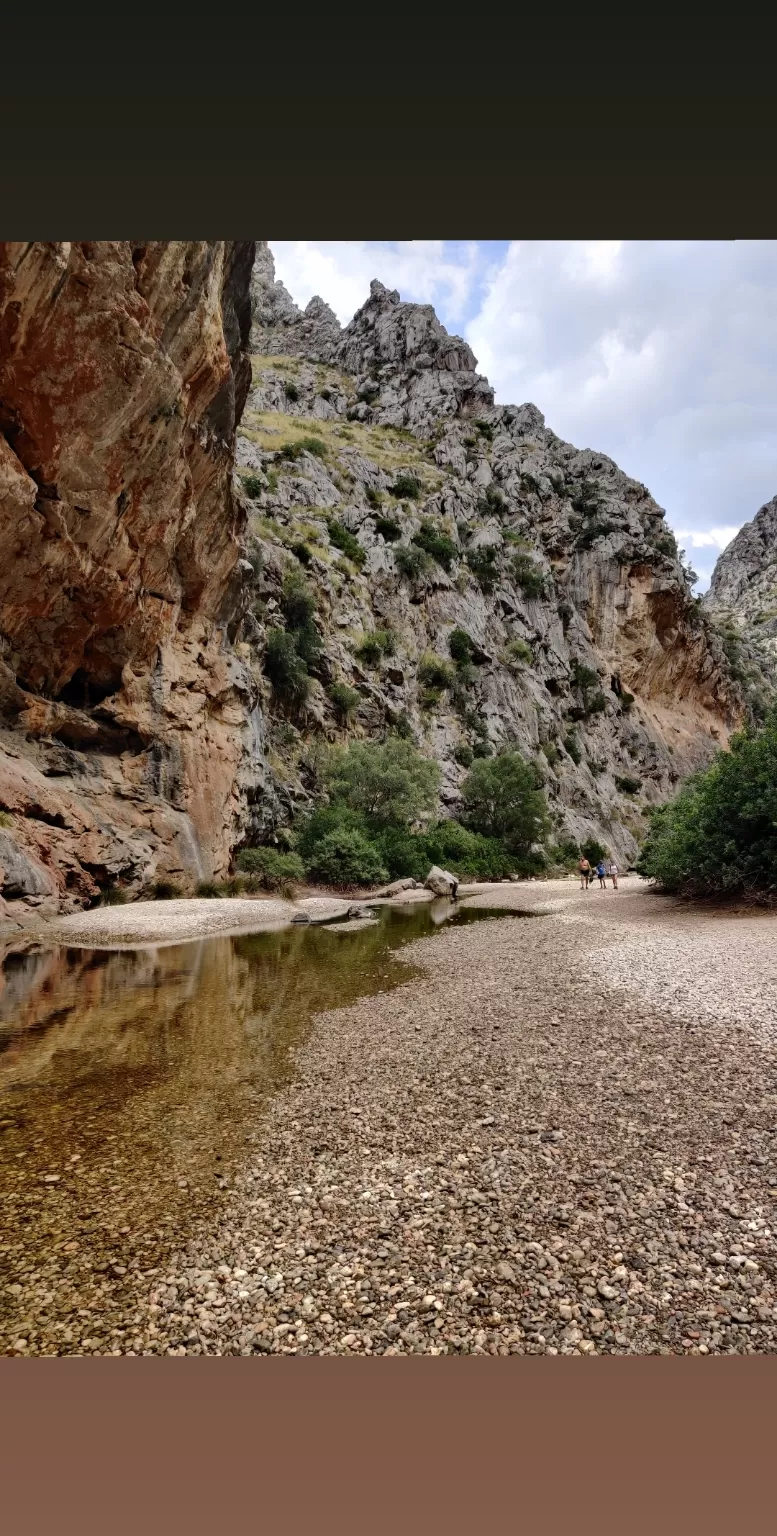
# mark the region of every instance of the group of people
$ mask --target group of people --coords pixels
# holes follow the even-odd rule
[[[603,858],[593,867],[586,857],[582,855],[578,866],[580,875],[581,889],[587,890],[594,878],[598,877],[600,889],[606,889],[607,876],[612,880],[613,888],[618,890],[618,876],[619,872],[617,864],[613,859],[606,863]]]

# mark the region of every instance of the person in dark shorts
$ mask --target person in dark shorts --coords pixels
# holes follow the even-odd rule
[[[596,874],[599,880],[599,885],[600,889],[606,890],[606,876],[607,868],[603,859],[599,861],[599,862],[596,868]]]
[[[588,860],[583,855],[579,862],[579,869],[581,884],[581,889],[587,890],[591,876],[591,866]]]

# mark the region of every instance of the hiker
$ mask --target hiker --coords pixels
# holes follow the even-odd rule
[[[613,888],[617,890],[618,888],[618,876],[619,872],[617,864],[613,859],[609,866],[609,873],[612,880]]]
[[[606,890],[606,878],[607,868],[603,859],[601,859],[596,867],[596,873],[598,877],[600,889]]]
[[[583,855],[579,862],[579,868],[581,884],[581,889],[587,890],[592,871],[589,861]]]

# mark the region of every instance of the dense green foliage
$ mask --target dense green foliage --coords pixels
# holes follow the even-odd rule
[[[447,572],[453,563],[459,556],[459,551],[456,545],[449,536],[439,530],[431,519],[424,519],[419,530],[412,536],[412,543],[423,550]]]
[[[526,554],[521,553],[514,556],[511,563],[511,567],[514,580],[521,588],[526,596],[530,598],[542,597],[545,593],[547,584],[546,577],[532,557]]]
[[[345,801],[351,809],[368,817],[378,824],[411,823],[431,813],[436,806],[441,774],[437,764],[422,756],[411,743],[395,737],[382,743],[352,742],[347,749],[333,749],[324,768],[324,777],[331,799]]]
[[[469,568],[485,595],[492,592],[496,582],[498,573],[497,564],[497,550],[492,546],[482,546],[467,552],[466,561]]]
[[[257,877],[257,882],[262,888],[270,890],[284,890],[296,883],[304,880],[305,872],[303,863],[298,854],[267,847],[243,849],[237,856],[236,865],[238,870],[248,875]]]
[[[327,525],[330,542],[337,548],[342,551],[351,562],[359,568],[365,563],[366,553],[355,536],[342,522],[333,518],[328,521]]]
[[[533,844],[542,843],[547,833],[549,822],[537,770],[525,762],[516,751],[506,751],[495,757],[474,763],[462,787],[465,823],[474,831],[490,838],[500,839],[512,853],[524,856],[530,853]]]
[[[310,681],[307,665],[297,651],[294,635],[284,630],[275,628],[268,631],[264,659],[264,669],[280,701],[293,708],[298,708],[308,697]]]
[[[390,543],[397,542],[401,536],[401,527],[398,521],[392,518],[380,515],[375,518],[375,527],[376,531],[385,541]]]
[[[366,635],[356,648],[355,654],[359,660],[370,666],[377,666],[383,656],[389,656],[394,654],[396,647],[396,641],[394,633],[387,629],[378,629]]]
[[[419,499],[421,488],[419,482],[413,475],[407,472],[401,472],[397,476],[391,491],[392,495],[398,498]]]
[[[650,829],[638,863],[638,871],[665,889],[696,897],[742,895],[756,900],[773,901],[777,896],[777,710],[771,711],[762,730],[748,729],[732,738],[729,752],[719,754],[711,768],[687,781],[674,801],[652,812]]]
[[[242,485],[249,498],[254,499],[260,496],[264,488],[264,481],[258,476],[254,474],[248,474],[243,477]]]
[[[328,692],[330,700],[340,720],[344,723],[350,720],[357,709],[360,701],[360,694],[343,682],[335,682],[329,688]]]
[[[376,848],[358,827],[342,825],[332,827],[315,846],[308,861],[308,871],[313,878],[337,887],[344,887],[376,884],[386,879],[387,871]]]
[[[401,545],[396,549],[395,556],[396,564],[400,574],[413,581],[430,570],[433,563],[428,553],[416,545]]]
[[[459,627],[455,627],[449,637],[449,651],[452,659],[458,664],[465,664],[471,662],[473,654],[473,643],[467,632]]]

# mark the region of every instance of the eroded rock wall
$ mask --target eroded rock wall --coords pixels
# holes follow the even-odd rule
[[[29,901],[83,904],[105,883],[120,879],[132,892],[161,877],[183,884],[222,873],[247,803],[267,779],[252,677],[232,640],[240,609],[245,508],[232,483],[235,431],[252,377],[247,355],[254,242],[119,242],[7,243],[0,248],[0,619],[0,803],[16,843],[47,870],[51,895],[29,891]]]

